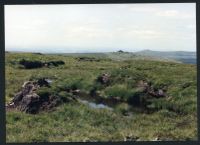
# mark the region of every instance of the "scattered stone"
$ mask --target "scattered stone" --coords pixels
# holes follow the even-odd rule
[[[143,80],[140,80],[137,85],[137,87],[140,91],[144,92],[148,92],[146,91],[150,88],[149,87],[148,83]]]
[[[31,54],[42,55],[44,54],[41,53],[38,52],[34,53]]]
[[[72,90],[73,95],[78,95],[80,92],[80,90],[78,89],[74,90]]]
[[[97,81],[101,83],[102,84],[108,85],[110,82],[110,75],[106,73],[105,73],[101,75],[97,78]]]
[[[13,99],[12,102],[11,101],[8,105],[9,107],[12,103],[12,107],[14,105],[18,105],[21,100],[22,100],[23,96],[23,94],[21,90],[20,92],[16,93],[16,94]]]
[[[61,103],[62,99],[61,101],[60,97],[54,95],[48,94],[44,96],[39,96],[36,92],[39,88],[44,86],[49,87],[50,87],[48,82],[47,82],[45,78],[41,78],[36,81],[27,81],[23,84],[20,92],[16,93],[13,99],[10,103],[6,105],[6,109],[16,108],[17,109],[24,112],[32,114],[36,114],[37,113],[41,110],[48,110],[56,106]]]
[[[35,61],[31,61],[23,59],[19,61],[19,64],[24,66],[25,69],[31,69],[45,67],[55,66],[64,65],[65,64],[64,61],[51,61],[47,62]]]
[[[152,96],[153,97],[159,98],[166,97],[167,97],[166,93],[163,93],[165,92],[161,89],[160,89],[156,91],[152,90],[148,90],[148,94]]]
[[[7,111],[15,109],[15,106],[13,102],[9,102],[11,103],[6,104],[5,108],[6,106],[6,110],[9,110]]]
[[[130,135],[131,136],[126,136],[124,139],[124,141],[138,141],[139,137]]]
[[[36,95],[38,94],[33,93],[31,94],[25,95],[22,99],[19,106],[19,110],[24,112],[34,114],[38,112],[39,111],[40,101],[40,96]]]
[[[90,57],[77,57],[79,58],[75,58],[79,61],[88,61],[93,62],[91,61],[99,62],[101,60],[96,58]]]
[[[156,89],[150,84],[152,83],[149,83],[143,80],[140,80],[137,85],[137,88],[142,92],[146,93],[151,96],[154,97],[159,98],[163,97],[167,97],[167,94],[165,93],[166,91],[166,87],[165,87],[162,89]]]
[[[116,52],[120,53],[124,53],[124,51],[120,50]]]
[[[49,83],[47,79],[43,78],[39,79],[38,79],[37,83],[40,87],[44,86],[49,87]]]
[[[187,88],[192,84],[189,82],[185,83],[182,85],[183,90],[184,89]]]
[[[37,68],[41,68],[43,65],[43,63],[39,61],[31,61],[23,59],[18,63],[24,66],[24,68],[28,69]]]
[[[152,140],[153,141],[160,141],[158,137],[157,137]]]

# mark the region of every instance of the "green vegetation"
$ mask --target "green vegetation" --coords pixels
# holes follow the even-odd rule
[[[48,111],[44,111],[34,115],[24,113],[17,111],[6,111],[6,142],[38,142],[43,141],[47,142],[56,141],[115,141],[138,140],[151,140],[158,138],[161,140],[197,140],[197,82],[196,65],[184,64],[173,62],[168,62],[136,58],[132,56],[127,59],[113,59],[113,54],[110,56],[98,54],[96,59],[88,59],[89,55],[80,55],[80,57],[87,57],[87,59],[77,59],[79,56],[78,54],[70,55],[46,55],[26,53],[6,53],[6,103],[8,103],[21,88],[22,84],[28,80],[34,80],[45,77],[52,80],[51,87],[42,87],[37,91],[38,95],[43,96],[50,94],[55,94],[63,98],[64,102],[59,106]],[[113,110],[92,108],[79,102],[70,100],[74,94],[68,90],[80,90],[86,94],[95,94],[96,98],[109,99],[114,99],[118,98],[121,102],[113,106]],[[137,87],[139,81],[142,80],[153,86],[155,90],[162,89],[166,89],[167,97],[155,98],[151,98]],[[25,69],[19,63],[22,59],[26,60],[46,62],[51,61],[64,61],[64,65],[31,69]],[[105,73],[109,75],[109,82],[104,84],[98,81],[98,77]],[[91,57],[95,58],[95,54]]]

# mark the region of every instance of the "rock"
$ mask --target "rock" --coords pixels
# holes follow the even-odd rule
[[[6,108],[10,107],[8,108],[14,108],[15,106],[14,102],[9,102],[11,103],[6,104]]]
[[[64,65],[65,63],[66,62],[59,60],[61,61],[53,61],[45,62],[44,65],[47,66],[55,66]]]
[[[65,62],[60,60],[58,61],[51,61],[47,62],[35,61],[31,61],[23,59],[19,61],[19,64],[23,65],[25,69],[31,69],[45,67],[52,66],[56,66],[65,64]]]
[[[47,109],[47,110],[56,106],[62,101],[59,96],[54,96],[50,94],[46,93],[48,94],[44,96],[40,96],[35,92],[41,87],[46,86],[50,87],[48,82],[43,78],[42,78],[35,81],[30,81],[24,82],[24,83],[20,92],[16,93],[16,94],[11,102],[5,107],[9,109],[12,108],[16,108],[20,110],[21,111],[32,114],[38,113],[40,110],[44,110]]]
[[[120,50],[116,52],[120,53],[124,53],[124,51]]]
[[[33,85],[35,84],[29,84],[25,86],[22,90],[22,94],[25,95],[29,94],[36,90],[37,88],[38,87]]]
[[[44,63],[44,66],[47,67],[48,67],[48,63]]]
[[[35,52],[37,53],[31,53],[33,54],[40,55],[44,55],[41,53]]]
[[[160,141],[158,137],[157,137],[152,140],[153,141]]]
[[[124,139],[124,141],[136,141],[140,138],[139,137],[130,135],[131,136],[126,136]]]
[[[192,84],[189,82],[187,82],[183,84],[182,87],[183,89],[187,88]]]
[[[107,86],[110,82],[110,75],[106,73],[103,74],[97,78],[97,81],[101,83],[102,84],[106,84]]]
[[[37,68],[41,68],[43,65],[43,63],[39,61],[30,61],[23,59],[18,63],[24,66],[24,68],[28,69]]]
[[[79,58],[75,58],[79,61],[90,61],[90,62],[94,61],[99,62],[101,60],[96,58],[90,57],[77,57]]]
[[[38,80],[37,83],[40,87],[45,86],[49,87],[49,82],[44,78],[42,78]]]
[[[80,90],[78,89],[74,90],[72,90],[73,95],[78,95],[80,92]]]
[[[22,88],[26,88],[24,87],[27,86],[27,85],[32,83],[29,81],[25,81],[23,85],[22,84]]]
[[[21,100],[22,100],[23,96],[23,95],[22,91],[21,91],[17,93],[14,97],[12,101],[11,103],[10,101],[10,105],[12,103],[16,105],[18,105]]]
[[[38,112],[39,111],[40,101],[40,96],[36,95],[38,94],[32,93],[34,94],[29,94],[23,97],[23,98],[19,107],[20,112],[21,111],[25,111],[23,112],[34,114]]]
[[[59,60],[61,61],[57,61],[55,62],[59,65],[64,65],[65,63],[66,62]]]
[[[149,88],[150,87],[148,83],[142,80],[140,80],[137,85],[138,89],[142,92],[147,92],[147,91]]]
[[[50,100],[41,102],[41,105],[40,109],[43,110],[49,110],[55,107],[61,103],[61,101],[59,97],[54,95],[50,95],[49,98],[49,99]]]
[[[159,89],[158,92],[158,96],[161,97],[166,97],[166,95],[162,89]]]
[[[162,89],[158,89],[158,90],[154,88],[151,84],[152,83],[148,83],[142,80],[140,80],[137,85],[137,86],[140,91],[148,94],[152,97],[160,98],[161,97],[167,97],[166,92],[165,94],[166,90],[166,87],[165,87]]]
[[[148,91],[149,92],[147,93],[153,97],[159,98],[163,97],[167,97],[166,93],[161,89],[159,89],[156,91],[152,90]]]

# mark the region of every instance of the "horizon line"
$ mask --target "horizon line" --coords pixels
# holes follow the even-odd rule
[[[82,51],[78,52],[55,52],[39,51],[32,51],[16,50],[5,50],[5,52],[14,52],[29,53],[42,53],[46,54],[44,53],[48,54],[61,53],[108,53],[117,52],[121,51],[125,53],[135,53],[144,51],[148,51],[161,52],[197,52],[195,51],[179,50],[173,50],[169,51],[163,50],[158,50],[144,49],[136,51],[126,51],[122,49],[120,49],[116,51],[101,51],[103,52],[95,51],[94,52],[90,51],[86,52],[88,51],[83,52],[85,51],[80,52]]]

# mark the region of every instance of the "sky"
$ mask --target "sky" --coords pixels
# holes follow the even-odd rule
[[[111,52],[121,50],[130,52],[134,52],[146,49],[158,51],[196,51],[196,7],[195,3],[165,3],[161,4],[76,4],[54,5],[5,5],[5,47],[6,51],[46,52],[51,53],[57,52],[61,53],[102,52]]]

